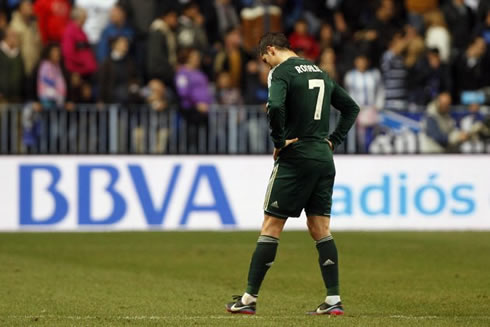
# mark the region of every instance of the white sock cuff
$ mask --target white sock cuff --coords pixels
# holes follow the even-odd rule
[[[241,300],[242,303],[246,305],[257,301],[257,297],[253,296],[250,294],[245,292],[242,297]]]
[[[330,305],[334,305],[339,302],[341,301],[340,296],[338,295],[334,295],[336,296],[327,296],[325,300],[326,303]]]

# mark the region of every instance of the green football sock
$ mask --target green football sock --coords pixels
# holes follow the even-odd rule
[[[319,255],[319,263],[322,275],[324,281],[328,296],[339,295],[339,288],[338,265],[338,254],[336,246],[332,236],[331,235],[316,241],[316,245]]]
[[[264,235],[260,235],[258,239],[256,248],[251,260],[248,276],[248,283],[247,287],[246,292],[252,295],[257,296],[262,282],[268,270],[272,265],[274,261],[277,250],[279,239],[269,236]]]

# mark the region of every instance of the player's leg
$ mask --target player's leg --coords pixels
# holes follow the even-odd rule
[[[320,304],[316,310],[310,313],[313,314],[324,314],[339,315],[343,314],[343,308],[341,302],[339,290],[338,253],[335,243],[330,231],[330,217],[328,216],[309,215],[307,218],[307,225],[312,237],[316,242],[316,247],[318,251],[318,261],[324,283],[327,291],[327,295],[324,303]]]
[[[335,169],[332,163],[319,163],[317,169],[326,173],[319,179],[306,208],[307,220],[307,226],[312,237],[315,241],[318,252],[318,260],[321,272],[327,291],[327,296],[325,300],[312,314],[343,314],[343,310],[340,299],[339,286],[338,261],[338,252],[333,238],[330,231],[330,217],[332,198]]]
[[[307,216],[307,225],[311,235],[315,241],[319,256],[318,260],[320,268],[327,292],[327,302],[335,304],[340,301],[338,270],[338,252],[333,238],[331,234],[329,226],[330,224],[330,218],[325,216],[312,216]]]
[[[251,314],[255,313],[255,306],[260,287],[265,276],[274,261],[279,242],[279,238],[288,217],[293,216],[299,216],[303,207],[301,203],[301,197],[298,188],[302,187],[296,180],[300,180],[297,175],[297,164],[290,162],[276,162],[270,178],[264,201],[264,219],[260,235],[250,263],[246,293],[233,299],[236,301],[226,305],[228,311],[234,313],[246,313]]]
[[[261,284],[267,272],[274,262],[279,242],[280,235],[285,225],[286,219],[278,218],[269,215],[265,215],[263,224],[260,235],[257,242],[256,248],[252,256],[248,276],[248,280],[246,293],[256,297],[259,292]]]
[[[228,303],[226,307],[228,312],[235,313],[250,314],[254,314],[256,309],[256,303],[261,284],[264,279],[267,272],[274,262],[279,242],[279,238],[285,224],[286,219],[274,217],[266,214],[263,223],[260,235],[257,241],[256,248],[252,256],[249,268],[248,276],[247,289],[243,295],[234,297],[234,302]]]

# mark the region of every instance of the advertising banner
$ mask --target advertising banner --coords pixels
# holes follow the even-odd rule
[[[272,158],[267,156],[21,156],[17,157],[3,157],[0,161],[0,231],[99,231],[138,230],[259,230],[263,217],[262,205],[273,163]],[[333,230],[490,230],[490,156],[459,156],[445,155],[441,156],[336,156],[336,179],[333,199],[332,226]],[[288,220],[286,229],[306,229],[304,213],[301,218]]]

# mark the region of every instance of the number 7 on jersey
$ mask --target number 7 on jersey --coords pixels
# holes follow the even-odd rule
[[[309,82],[309,89],[319,88],[316,104],[314,116],[314,120],[321,120],[321,115],[325,90],[325,83],[323,79],[310,79]]]

